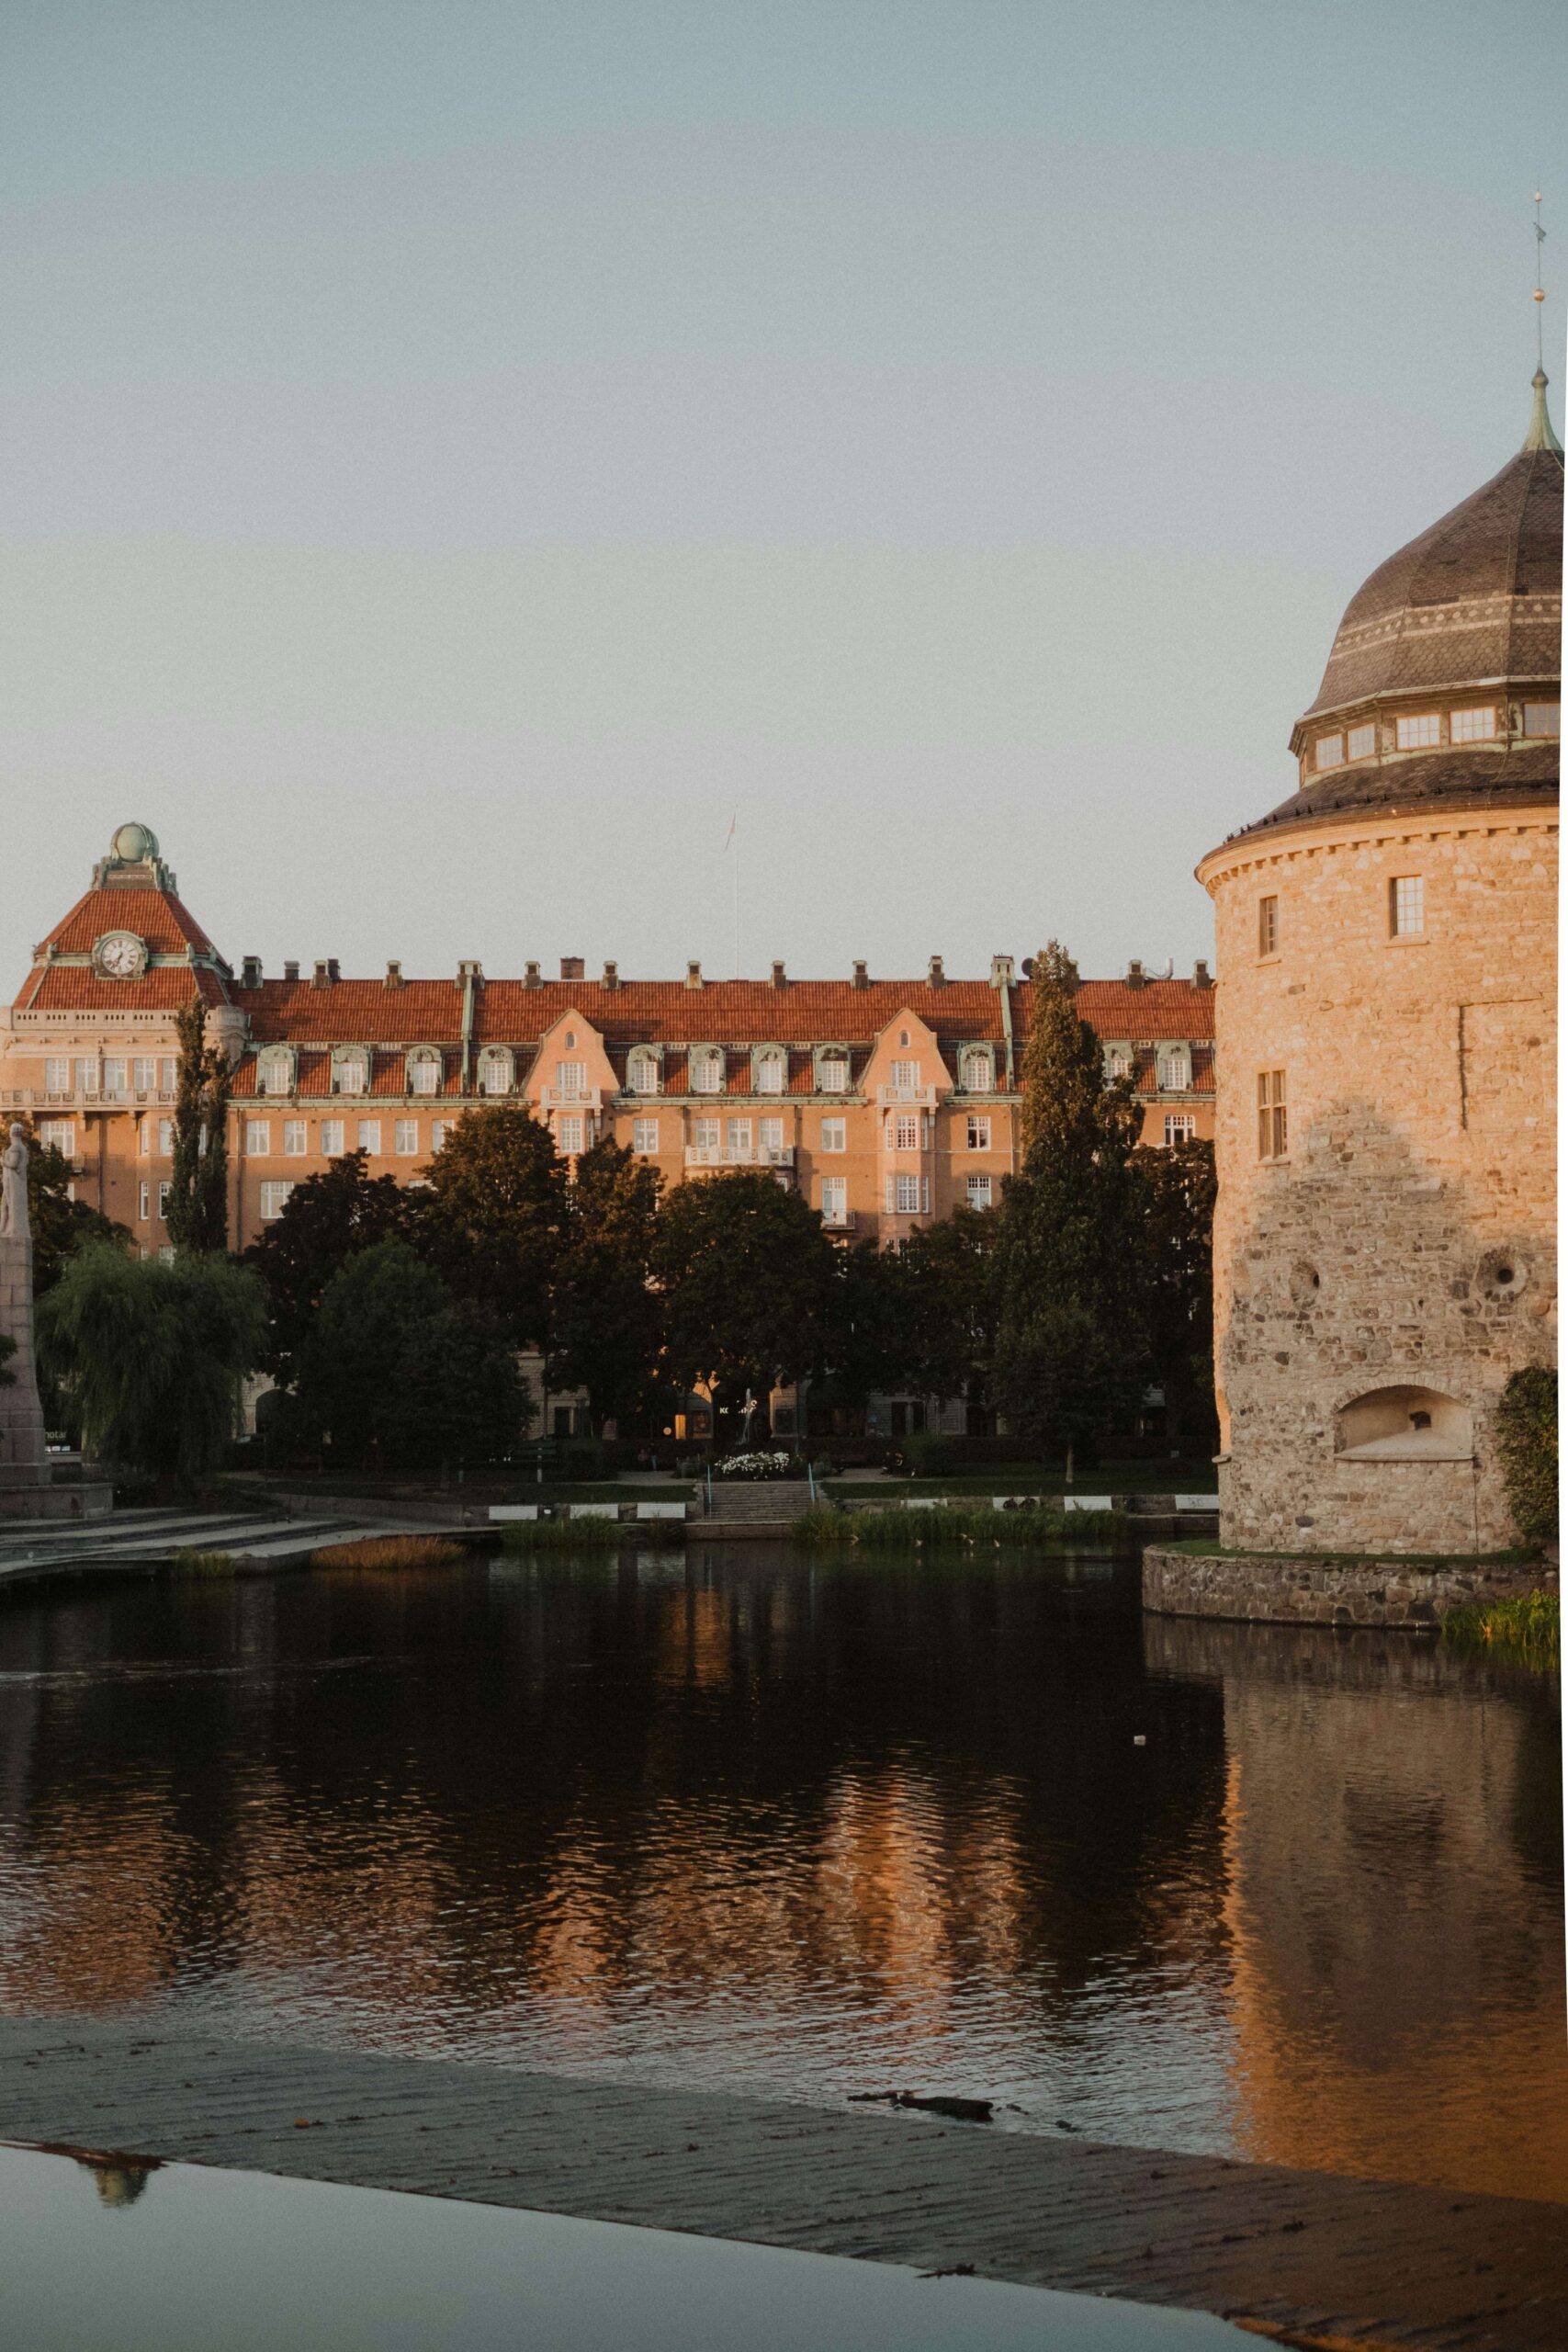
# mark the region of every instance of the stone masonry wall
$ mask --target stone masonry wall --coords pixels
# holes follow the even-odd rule
[[[1557,1590],[1557,1574],[1540,1566],[1493,1567],[1458,1564],[1432,1569],[1398,1556],[1361,1563],[1260,1555],[1243,1557],[1169,1552],[1151,1546],[1144,1552],[1143,1607],[1155,1614],[1236,1620],[1430,1630],[1452,1609],[1522,1597],[1536,1589]]]
[[[1514,1368],[1555,1360],[1554,1115],[1556,811],[1379,817],[1245,838],[1209,857],[1200,874],[1216,900],[1220,978],[1215,1307],[1222,1435],[1222,1536],[1226,1545],[1275,1551],[1492,1552],[1515,1541],[1491,1433],[1496,1400]],[[1473,1436],[1428,1459],[1347,1459],[1341,1414],[1357,1397],[1396,1385],[1429,1388],[1458,1401]],[[1284,1071],[1289,1150],[1280,1161],[1258,1157],[1257,1077]],[[1424,881],[1426,929],[1416,938],[1390,938],[1389,884],[1405,875]],[[1278,951],[1260,956],[1258,907],[1264,895],[1278,898]]]

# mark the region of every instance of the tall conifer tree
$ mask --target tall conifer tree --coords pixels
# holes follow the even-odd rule
[[[203,1253],[224,1250],[228,1243],[227,1158],[227,1114],[231,1080],[229,1062],[222,1050],[208,1046],[205,1036],[205,1004],[197,993],[175,1016],[179,1050],[174,1124],[174,1154],[166,1216],[169,1238],[177,1248]]]

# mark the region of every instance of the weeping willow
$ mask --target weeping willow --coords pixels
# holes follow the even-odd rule
[[[118,1465],[173,1475],[188,1484],[219,1467],[236,1424],[242,1380],[260,1359],[265,1334],[265,1295],[254,1273],[220,1256],[132,1259],[117,1246],[97,1243],[79,1249],[36,1309],[39,1363],[68,1395],[91,1454]]]

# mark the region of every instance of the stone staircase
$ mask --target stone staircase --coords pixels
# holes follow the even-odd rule
[[[36,1582],[63,1574],[114,1571],[150,1575],[182,1551],[222,1552],[241,1569],[276,1570],[306,1565],[315,1550],[350,1541],[450,1531],[412,1521],[327,1513],[290,1517],[273,1510],[193,1511],[150,1508],[118,1510],[109,1516],[67,1524],[43,1524],[0,1519],[0,1586]]]
[[[708,1523],[774,1525],[793,1521],[812,1506],[812,1492],[808,1481],[725,1481],[716,1477],[713,1483],[713,1507]]]

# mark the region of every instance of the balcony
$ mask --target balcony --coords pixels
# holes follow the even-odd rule
[[[885,1083],[878,1090],[878,1101],[884,1105],[904,1105],[934,1109],[937,1100],[937,1091],[934,1085],[914,1086],[898,1086]]]
[[[821,1220],[824,1230],[832,1235],[848,1235],[854,1231],[856,1225],[856,1213],[852,1210],[846,1209],[832,1215],[823,1214]]]
[[[791,1146],[775,1147],[733,1145],[689,1147],[685,1148],[684,1162],[687,1169],[737,1166],[754,1166],[794,1170],[796,1148]]]
[[[604,1108],[605,1091],[599,1088],[568,1089],[547,1085],[540,1089],[539,1102],[542,1108],[548,1111],[564,1110],[597,1114]]]

